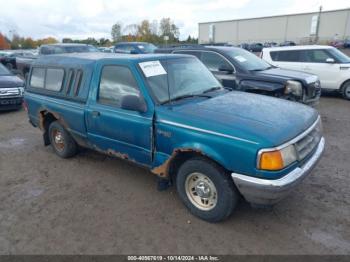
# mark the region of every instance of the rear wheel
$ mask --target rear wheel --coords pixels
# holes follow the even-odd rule
[[[56,154],[63,158],[68,158],[73,156],[76,155],[77,151],[78,148],[76,143],[69,133],[65,130],[63,126],[56,121],[55,121],[50,124],[49,129],[49,134],[50,142]]]
[[[229,217],[233,211],[237,204],[239,197],[237,190],[234,185],[233,182],[225,171],[217,165],[209,160],[202,158],[195,158],[185,162],[179,169],[176,179],[176,184],[178,193],[183,202],[190,211],[196,216],[209,222],[219,222]]]
[[[342,91],[341,89],[342,94],[345,99],[350,100],[350,81],[347,81],[342,87]]]

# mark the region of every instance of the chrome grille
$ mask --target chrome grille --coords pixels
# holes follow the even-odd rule
[[[1,88],[0,91],[0,96],[15,96],[20,94],[20,92],[19,88]]]
[[[322,138],[321,121],[319,120],[316,126],[306,135],[294,144],[297,151],[299,160],[302,160],[310,154],[316,147]]]
[[[310,98],[314,98],[320,95],[321,91],[321,87],[319,82],[318,81],[316,82],[310,83],[307,87],[307,97]]]

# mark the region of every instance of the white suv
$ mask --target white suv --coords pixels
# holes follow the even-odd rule
[[[321,82],[322,89],[329,90],[339,90],[344,97],[345,98],[350,100],[350,58],[336,48],[329,46],[310,45],[308,46],[296,46],[284,47],[264,48],[261,55],[262,58],[269,63],[275,66],[288,69],[303,71],[317,75]]]

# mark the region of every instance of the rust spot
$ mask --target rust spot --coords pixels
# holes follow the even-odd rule
[[[181,149],[175,149],[171,155],[164,163],[157,167],[155,167],[150,171],[153,173],[161,177],[169,177],[169,167],[171,163],[174,159],[179,153],[188,152],[193,152],[198,153],[203,155],[203,154],[200,150],[185,148]]]
[[[50,111],[44,110],[43,110],[39,112],[39,128],[44,131],[46,131],[45,128],[45,119],[48,114],[50,114],[54,116],[61,125],[67,129],[68,128],[70,127],[68,125],[64,120],[58,113]]]
[[[129,156],[126,154],[121,153],[116,151],[112,149],[109,149],[105,152],[109,155],[117,157],[123,159],[129,160]]]
[[[93,149],[100,153],[115,157],[126,160],[136,163],[137,163],[137,161],[131,158],[130,158],[128,154],[121,153],[116,151],[112,149],[103,150],[95,145],[94,144]]]

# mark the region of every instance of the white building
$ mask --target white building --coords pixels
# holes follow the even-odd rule
[[[199,23],[199,43],[203,44],[208,43],[229,43],[234,44],[258,42],[276,42],[293,41],[299,44],[314,43],[317,38],[319,43],[326,43],[336,39],[338,40],[350,38],[350,8],[346,9],[298,14],[283,15],[244,19]]]

